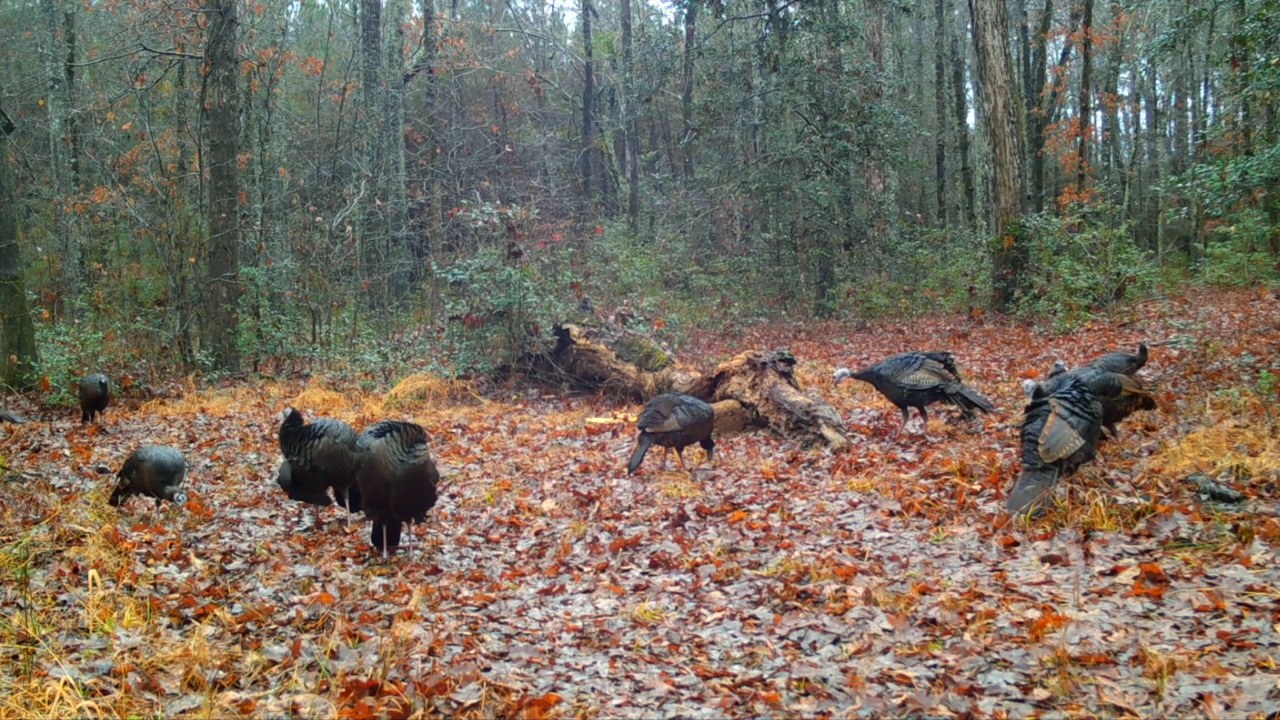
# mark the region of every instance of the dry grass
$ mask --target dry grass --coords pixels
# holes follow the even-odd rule
[[[1219,416],[1220,422],[1190,433],[1152,457],[1149,466],[1152,471],[1171,477],[1183,477],[1194,472],[1203,472],[1214,475],[1228,469],[1244,470],[1244,476],[1251,477],[1280,470],[1280,444],[1277,440],[1275,426],[1253,423],[1231,416]]]
[[[370,404],[375,407],[379,407],[385,411],[407,411],[429,413],[451,408],[461,402],[486,402],[480,397],[471,383],[455,379],[448,379],[428,374],[415,374],[404,378],[378,401]]]

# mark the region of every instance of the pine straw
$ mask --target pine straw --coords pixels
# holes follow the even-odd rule
[[[387,410],[403,410],[410,409],[423,412],[431,412],[449,408],[461,401],[472,400],[484,401],[476,392],[471,383],[462,380],[442,378],[431,374],[414,374],[405,378],[383,396],[380,405]]]
[[[105,502],[110,483],[52,507],[47,500],[58,497],[42,479],[18,490],[24,510],[41,518],[41,522],[24,528],[15,538],[0,547],[0,579],[11,601],[4,604],[13,609],[0,618],[0,645],[22,658],[25,670],[0,678],[0,717],[106,717],[147,710],[152,704],[140,698],[137,707],[105,706],[89,698],[101,694],[102,678],[79,679],[67,658],[75,653],[63,644],[65,628],[85,627],[90,634],[114,632],[118,628],[144,632],[151,621],[148,602],[121,592],[114,579],[125,576],[133,565],[133,549],[120,542],[115,527],[115,510]],[[53,567],[75,573],[91,567],[79,580],[79,592],[71,594],[72,603],[43,587],[56,588],[62,584],[44,581],[40,570]],[[145,656],[153,667],[162,667],[163,658],[149,646]]]
[[[1150,470],[1166,476],[1180,478],[1194,472],[1204,472],[1213,476],[1227,469],[1243,470],[1246,478],[1280,470],[1280,442],[1277,442],[1275,425],[1255,421],[1260,417],[1256,416],[1242,420],[1233,417],[1223,419],[1220,423],[1197,430],[1181,438],[1177,443],[1169,445],[1151,458]]]
[[[325,408],[326,414],[333,408],[341,409],[348,404],[341,394],[321,388],[308,389],[288,401],[290,391],[285,384],[269,382],[254,386],[240,385],[228,388],[197,389],[192,380],[188,378],[185,392],[179,398],[161,398],[146,402],[137,410],[140,415],[150,414],[160,417],[192,417],[202,414],[222,418],[238,414],[279,411],[286,402],[298,407],[311,408]]]

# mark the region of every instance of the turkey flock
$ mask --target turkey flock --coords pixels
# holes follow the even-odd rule
[[[1146,392],[1135,376],[1148,360],[1148,346],[1141,342],[1136,353],[1108,352],[1081,368],[1069,370],[1064,362],[1056,361],[1043,382],[1025,380],[1022,387],[1030,402],[1025,409],[1020,431],[1022,472],[1006,499],[1005,508],[1013,515],[1031,514],[1045,507],[1058,480],[1094,458],[1104,427],[1114,440],[1119,436],[1115,425],[1136,411],[1157,409],[1154,397]],[[857,373],[842,367],[834,372],[835,382],[850,377],[868,382],[901,410],[904,428],[908,419],[908,408],[917,407],[925,424],[923,431],[927,437],[927,405],[942,401],[957,406],[969,418],[975,409],[987,413],[994,410],[994,404],[964,384],[952,355],[946,352],[911,352],[897,355]]]
[[[381,420],[361,432],[341,420],[319,417],[307,422],[300,411],[289,407],[282,415],[277,440],[282,459],[275,482],[288,499],[319,507],[336,505],[345,510],[346,523],[358,512],[370,522],[370,545],[385,556],[399,547],[405,524],[423,523],[437,501],[438,471],[429,451],[427,431],[413,422]],[[1055,362],[1042,381],[1024,380],[1022,388],[1028,400],[1020,427],[1021,473],[1008,494],[1004,507],[1012,515],[1034,514],[1049,505],[1057,482],[1093,459],[1103,435],[1119,438],[1118,424],[1137,411],[1156,409],[1156,401],[1136,377],[1148,358],[1148,346],[1142,342],[1135,353],[1107,352],[1081,368],[1071,369],[1062,361]],[[892,436],[895,440],[907,427],[913,407],[921,418],[921,435],[928,440],[928,406],[941,402],[957,407],[966,419],[997,410],[993,402],[965,383],[954,356],[948,352],[904,352],[857,371],[839,367],[832,376],[836,385],[849,378],[870,384],[901,412],[902,422]],[[662,448],[662,467],[666,466],[668,452],[674,449],[680,469],[686,469],[683,452],[690,445],[702,446],[708,463],[713,462],[715,409],[702,399],[674,392],[655,396],[645,404],[637,420],[637,434],[626,472],[636,474],[653,445]],[[171,446],[144,446],[131,453],[117,474],[117,483],[107,502],[115,507],[134,495],[180,504],[188,500],[181,488],[188,470],[183,453]],[[99,422],[111,403],[111,381],[103,374],[85,376],[77,388],[82,423]]]
[[[399,547],[404,524],[422,523],[437,501],[438,471],[429,453],[427,432],[415,423],[390,420],[380,421],[358,434],[347,422],[321,417],[307,424],[299,411],[290,407],[284,412],[278,434],[279,448],[283,459],[276,476],[277,486],[292,500],[317,506],[341,505],[349,516],[360,511],[371,521],[370,544],[385,556]],[[173,447],[151,445],[134,450],[117,473],[117,483],[107,502],[117,508],[132,495],[154,498],[157,509],[165,501],[181,505],[189,499],[181,487],[187,475],[184,453]],[[77,389],[82,423],[98,422],[111,402],[111,382],[104,374],[93,374],[84,378]]]

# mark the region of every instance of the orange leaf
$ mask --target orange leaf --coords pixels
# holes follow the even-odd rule
[[[743,510],[739,510],[729,515],[728,522],[731,524],[735,524],[741,522],[749,517],[749,513]]]

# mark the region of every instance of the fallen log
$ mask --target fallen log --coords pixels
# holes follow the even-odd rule
[[[673,352],[647,335],[625,328],[565,323],[556,329],[557,345],[539,361],[544,371],[549,369],[579,388],[598,391],[632,402],[641,402],[664,392],[682,392],[712,403],[716,411],[716,433],[729,434],[752,428],[765,428],[784,436],[798,436],[809,442],[820,442],[837,452],[851,447],[844,421],[831,405],[815,394],[802,391],[795,377],[796,358],[787,350],[744,352],[719,365],[713,372],[704,375],[678,362]]]

